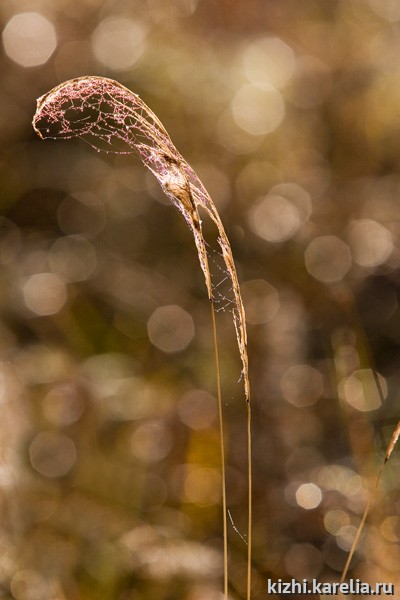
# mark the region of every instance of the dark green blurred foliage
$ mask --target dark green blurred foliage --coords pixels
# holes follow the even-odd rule
[[[135,157],[98,154],[80,141],[42,143],[31,128],[36,98],[65,79],[91,73],[112,77],[139,94],[161,119],[179,150],[198,172],[220,210],[237,263],[247,313],[254,414],[254,600],[266,597],[266,578],[338,580],[377,467],[399,417],[398,397],[400,328],[399,299],[400,86],[399,39],[400,11],[396,0],[215,1],[209,0],[142,0],[138,2],[91,0],[45,1],[30,8],[16,0],[1,1],[0,174],[0,398],[2,413],[0,432],[0,598],[22,600],[179,600],[220,600],[222,560],[219,459],[211,331],[208,302],[193,243],[186,226]],[[229,529],[231,599],[244,598],[246,547],[235,528],[246,534],[245,406],[240,378],[240,364],[229,312],[222,299],[218,321],[228,449],[228,504],[235,527]],[[352,575],[366,581],[399,582],[398,451],[394,451],[353,566]]]

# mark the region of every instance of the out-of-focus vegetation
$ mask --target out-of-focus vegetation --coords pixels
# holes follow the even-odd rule
[[[36,98],[63,80],[91,73],[112,77],[139,94],[165,124],[179,150],[198,172],[218,206],[233,247],[247,312],[253,398],[254,494],[254,600],[265,598],[267,578],[338,580],[386,445],[399,418],[400,313],[399,309],[400,165],[400,9],[397,0],[247,0],[35,1],[3,0],[0,5],[2,35],[0,101],[1,300],[0,429],[0,598],[22,600],[220,600],[222,564],[220,476],[214,364],[208,302],[192,239],[183,221],[135,157],[98,154],[80,142],[41,142],[30,127]],[[219,324],[228,455],[228,504],[236,529],[246,534],[246,476],[245,407],[233,327],[222,301]],[[398,452],[393,452],[350,573],[363,580],[400,583]],[[244,598],[246,546],[232,525],[229,542],[231,599]]]

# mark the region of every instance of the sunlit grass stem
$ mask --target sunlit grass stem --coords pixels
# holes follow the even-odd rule
[[[224,575],[224,598],[228,600],[228,542],[227,519],[227,507],[226,484],[225,451],[223,416],[221,384],[219,358],[218,341],[215,314],[215,310],[214,301],[210,298],[211,318],[212,322],[213,340],[216,374],[217,399],[218,407],[219,430],[220,442],[221,466],[222,492],[223,529],[223,553]]]
[[[78,137],[97,149],[108,152],[128,154],[134,152],[139,155],[143,163],[157,178],[164,192],[183,215],[193,235],[211,306],[215,361],[216,368],[221,458],[222,496],[224,551],[224,596],[228,600],[228,568],[227,511],[224,434],[219,359],[213,292],[206,245],[198,209],[202,208],[217,227],[219,252],[223,259],[233,295],[232,313],[238,347],[242,364],[242,372],[247,412],[248,509],[248,539],[247,600],[251,598],[252,478],[250,389],[248,369],[247,338],[245,315],[236,269],[229,241],[215,205],[196,173],[179,153],[159,119],[138,96],[117,82],[104,77],[86,76],[64,82],[38,99],[33,124],[35,130],[41,138],[62,139]]]
[[[392,453],[400,435],[400,421],[396,427],[389,442],[385,456],[375,480],[373,487],[370,493],[368,501],[354,539],[345,565],[341,576],[340,583],[343,583],[346,577],[353,557],[357,547],[369,513],[375,499],[376,493],[384,468]]]

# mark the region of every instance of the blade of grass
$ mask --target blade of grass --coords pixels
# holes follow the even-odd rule
[[[246,406],[247,412],[247,459],[248,463],[247,467],[248,473],[248,535],[247,558],[247,599],[250,600],[251,596],[251,572],[252,550],[252,445],[251,422],[251,408],[250,401],[248,401]]]
[[[373,487],[370,493],[369,499],[366,506],[350,551],[344,568],[341,576],[340,583],[343,583],[347,575],[351,561],[359,542],[360,537],[365,525],[369,513],[375,499],[376,492],[385,466],[393,450],[400,435],[400,420],[393,433],[390,441],[383,461],[381,465]]]
[[[208,258],[198,207],[202,207],[218,228],[220,251],[231,283],[234,299],[232,314],[241,361],[247,413],[248,508],[248,539],[247,600],[251,598],[252,483],[251,422],[250,388],[248,369],[247,338],[245,315],[236,269],[229,241],[214,203],[194,171],[178,152],[159,119],[138,96],[117,82],[103,77],[85,76],[62,83],[38,99],[36,112],[33,121],[33,127],[40,137],[53,139],[79,137],[98,150],[120,153],[136,152],[144,164],[157,178],[164,192],[183,215],[193,235],[211,306],[217,378],[217,388],[220,419],[221,447],[221,462],[223,486],[224,572],[224,593],[227,600],[228,577],[227,560],[227,517],[225,479],[225,455],[223,435],[222,404],[214,302]]]
[[[223,553],[224,575],[224,599],[228,600],[228,543],[227,520],[227,508],[226,485],[225,450],[224,436],[223,415],[222,401],[221,384],[219,358],[218,342],[215,313],[215,306],[212,298],[210,302],[213,337],[214,352],[216,373],[217,396],[218,408],[219,428],[221,463],[222,495],[223,527]]]

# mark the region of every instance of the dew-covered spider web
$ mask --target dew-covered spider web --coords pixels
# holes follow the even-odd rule
[[[40,137],[56,139],[81,138],[97,150],[116,153],[137,153],[145,165],[157,178],[164,192],[183,215],[193,234],[209,297],[214,302],[228,305],[232,312],[241,360],[246,400],[250,399],[248,372],[247,342],[244,310],[235,266],[229,241],[214,203],[195,172],[175,148],[167,132],[157,117],[138,96],[120,84],[108,78],[87,76],[65,82],[38,99],[33,125]],[[209,264],[209,254],[204,238],[198,210],[200,206],[216,225],[218,232],[219,256],[222,260],[223,267],[219,266],[222,276],[217,284],[212,285]],[[222,292],[224,276],[228,280],[231,298]]]

